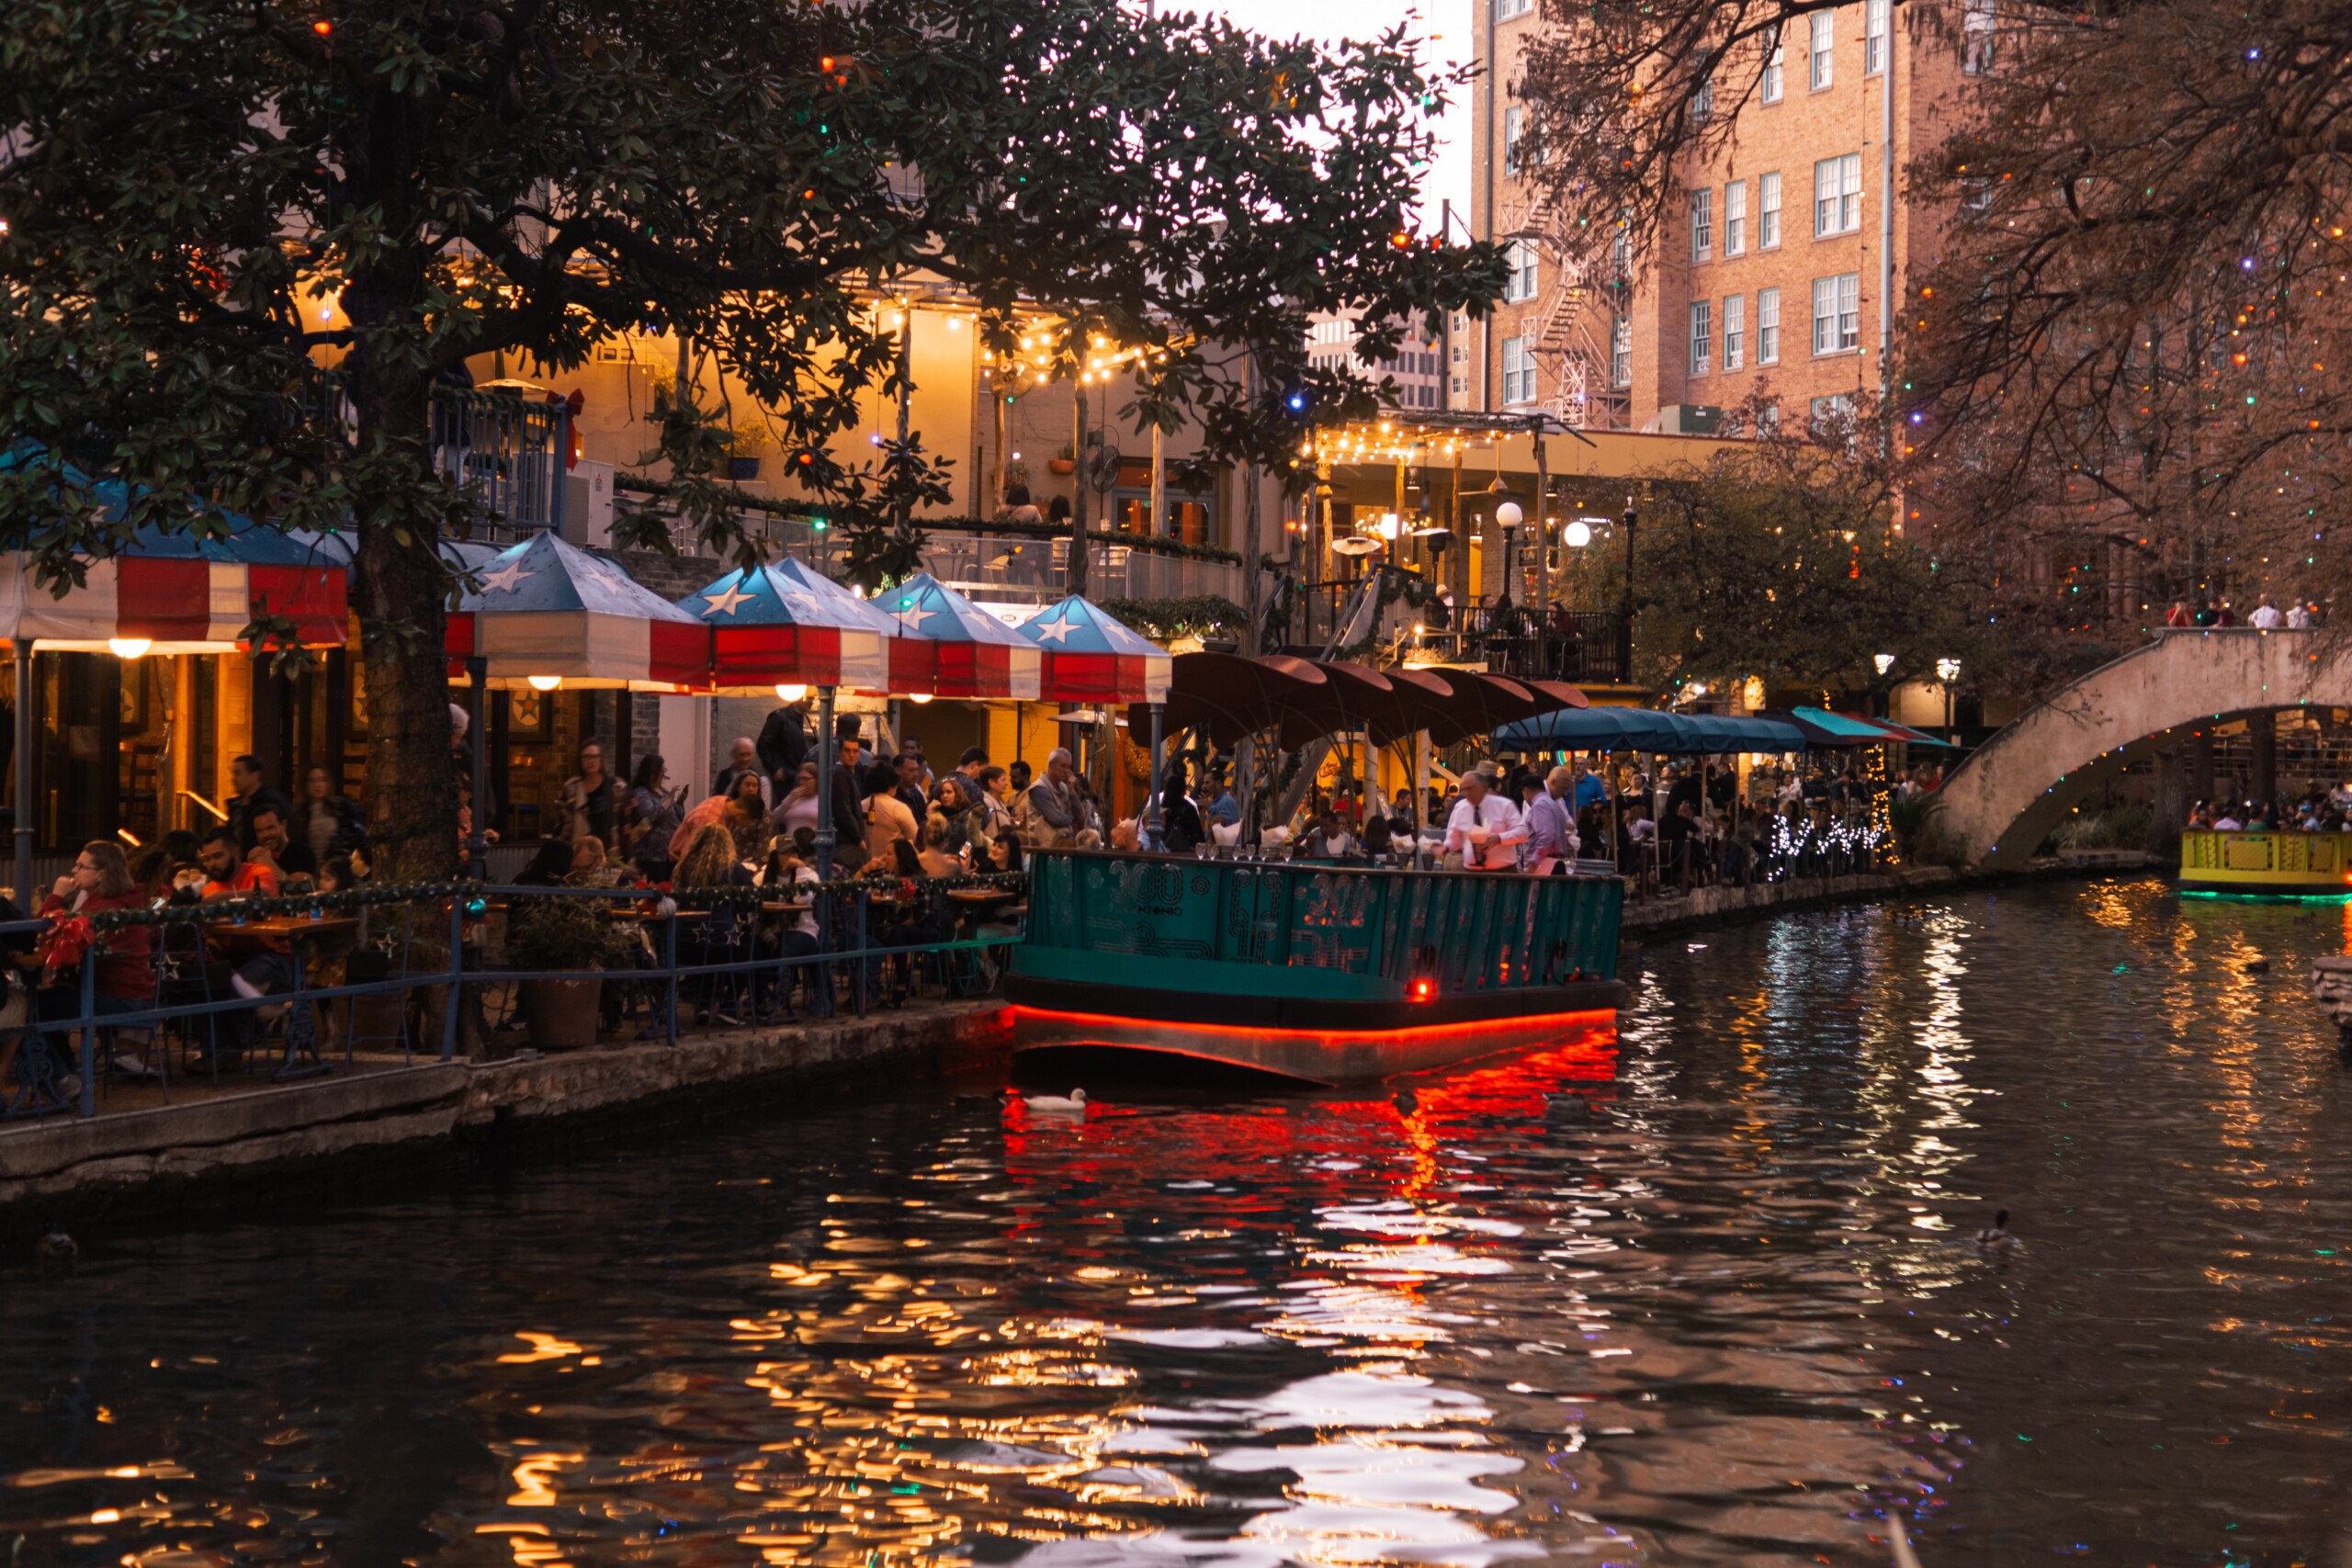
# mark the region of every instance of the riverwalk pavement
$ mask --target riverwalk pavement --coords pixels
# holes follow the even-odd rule
[[[1001,1001],[912,1001],[885,1013],[697,1033],[675,1043],[619,1042],[582,1050],[478,1061],[356,1054],[349,1070],[286,1084],[196,1077],[173,1083],[168,1105],[152,1086],[114,1086],[93,1120],[62,1114],[0,1124],[0,1219],[18,1229],[42,1205],[69,1201],[78,1206],[138,1189],[260,1174],[272,1166],[317,1161],[589,1113],[656,1114],[662,1101],[751,1089],[761,1079],[793,1081],[832,1071],[933,1070],[980,1066],[1009,1050],[1010,1017]]]
[[[1799,877],[1752,886],[1705,886],[1674,897],[1656,897],[1627,904],[1622,917],[1622,931],[1634,937],[1826,906],[1929,895],[1978,882],[2007,879],[1974,877],[1945,866],[1905,866],[1876,872],[1834,876]],[[2041,876],[2121,874],[2156,869],[2158,864],[2139,850],[2063,851],[2057,855],[2040,857],[2021,870],[2024,874]]]

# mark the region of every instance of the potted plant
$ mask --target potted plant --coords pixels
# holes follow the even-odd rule
[[[513,911],[507,942],[508,958],[524,970],[601,970],[621,959],[625,939],[604,901],[582,898],[542,898]],[[526,980],[521,983],[522,1002],[532,1046],[542,1051],[580,1049],[595,1043],[601,980],[583,977]]]
[[[763,454],[772,448],[774,443],[766,432],[756,429],[732,431],[728,438],[728,479],[738,483],[755,481],[760,476]]]
[[[1050,470],[1057,475],[1069,475],[1075,472],[1076,465],[1074,449],[1070,443],[1065,441],[1049,462]]]

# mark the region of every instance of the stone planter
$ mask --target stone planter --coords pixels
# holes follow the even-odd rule
[[[730,457],[728,460],[728,477],[733,482],[747,482],[756,480],[761,474],[762,459],[756,457]]]
[[[1051,471],[1057,475],[1069,475],[1076,471],[1076,463],[1073,458],[1055,457],[1048,460],[1048,466]]]
[[[596,1043],[601,982],[594,979],[540,979],[523,981],[520,987],[529,1038],[534,1048],[543,1052],[583,1049]]]

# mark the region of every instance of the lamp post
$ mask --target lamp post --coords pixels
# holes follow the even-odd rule
[[[1954,735],[1954,700],[1953,684],[1961,674],[1962,663],[1958,658],[1946,657],[1937,660],[1935,667],[1937,675],[1943,687],[1946,713],[1947,739]]]
[[[1621,601],[1618,659],[1618,680],[1630,683],[1634,611],[1633,586],[1635,556],[1635,536],[1637,514],[1634,496],[1629,493],[1622,518],[1625,533],[1624,576]]]
[[[1518,571],[1517,539],[1519,528],[1523,520],[1523,511],[1514,501],[1504,501],[1496,507],[1495,518],[1502,532],[1504,540],[1502,581],[1499,607],[1508,609],[1512,604],[1513,580]]]

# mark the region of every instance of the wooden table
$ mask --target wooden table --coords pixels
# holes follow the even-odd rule
[[[322,915],[316,917],[272,917],[211,927],[216,931],[287,938],[293,957],[294,988],[290,994],[291,1007],[288,1019],[286,1052],[279,1066],[270,1076],[276,1082],[329,1072],[332,1066],[323,1062],[318,1045],[315,1010],[303,995],[307,989],[307,968],[302,943],[323,933],[355,931],[360,923],[356,916]],[[298,1055],[308,1057],[308,1065],[297,1065]]]

